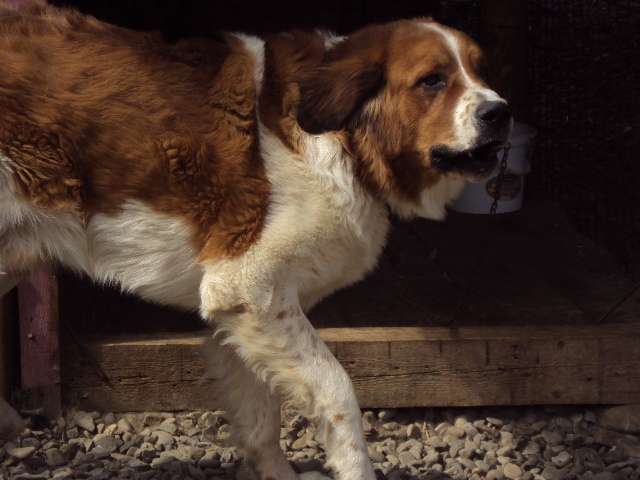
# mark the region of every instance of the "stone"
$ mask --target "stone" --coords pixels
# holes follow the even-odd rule
[[[556,456],[552,458],[552,461],[554,465],[558,468],[563,468],[569,464],[572,458],[570,454],[566,451],[562,451]]]
[[[420,439],[422,434],[420,429],[417,425],[413,424],[409,424],[407,428],[407,437],[410,439]]]
[[[45,451],[45,456],[47,465],[51,467],[59,467],[68,464],[69,460],[65,454],[61,452],[59,448],[51,448]]]
[[[502,427],[504,424],[504,422],[500,419],[493,417],[487,417],[486,420],[489,424],[494,426],[495,427]]]
[[[540,446],[538,443],[534,442],[528,442],[524,448],[523,447],[522,453],[525,455],[535,455],[539,453],[540,451]]]
[[[309,442],[313,440],[314,435],[313,432],[307,432],[301,437],[294,441],[291,446],[292,450],[300,450],[304,448],[309,447]]]
[[[219,452],[214,450],[208,450],[198,462],[198,466],[203,469],[211,468],[212,469],[219,469],[221,465]]]
[[[507,463],[503,466],[503,470],[505,477],[514,480],[520,479],[522,476],[522,469],[517,465],[513,463]]]
[[[446,430],[447,434],[457,438],[460,438],[464,437],[465,433],[464,429],[456,426],[451,426]]]
[[[501,448],[496,451],[498,452],[496,452],[498,456],[509,457],[511,457],[513,453],[513,449],[509,446],[504,446],[506,447],[501,447]]]
[[[410,452],[406,451],[399,454],[398,457],[402,466],[410,466],[417,462],[418,459]]]
[[[380,452],[373,447],[369,445],[367,448],[369,456],[372,460],[374,462],[379,463],[383,463],[386,459],[385,455],[381,452]]]
[[[151,468],[155,469],[162,468],[167,468],[169,464],[170,464],[177,459],[175,457],[170,455],[170,456],[159,457],[155,458],[151,461]]]
[[[562,480],[564,476],[563,471],[559,469],[554,466],[549,465],[544,468],[542,475],[546,480]]]
[[[532,433],[537,433],[539,432],[546,427],[547,423],[546,421],[542,420],[541,420],[532,424],[530,428]]]
[[[177,425],[176,427],[175,423],[170,423],[165,421],[160,425],[157,428],[156,432],[161,431],[166,432],[172,435],[172,436],[176,434],[177,430]]]
[[[99,439],[98,439],[95,444],[97,448],[101,448],[109,452],[115,452],[118,448],[118,446],[115,439],[111,437],[103,437]]]
[[[110,424],[104,428],[103,432],[105,436],[110,436],[114,434],[118,427],[117,428],[117,424]]]
[[[383,421],[387,421],[392,419],[397,413],[397,409],[380,409],[378,413],[378,418]]]
[[[75,415],[73,421],[74,419],[75,424],[91,433],[95,432],[96,428],[94,420],[91,414],[82,411],[78,411]]]
[[[151,412],[145,414],[143,418],[143,425],[146,427],[155,427],[161,424],[166,416],[160,413]]]
[[[207,476],[204,471],[191,464],[187,464],[188,476],[190,478],[194,480],[206,480]]]
[[[6,450],[8,454],[18,459],[19,460],[23,460],[30,457],[36,453],[37,449],[33,446],[24,447],[8,448]]]
[[[441,458],[440,454],[436,452],[431,452],[426,455],[422,460],[425,466],[427,467],[431,467],[435,464],[439,463]]]
[[[174,444],[175,442],[175,438],[169,433],[162,430],[157,430],[154,434],[157,438],[157,439],[154,444],[165,447],[168,445]]]
[[[542,433],[543,437],[549,446],[556,446],[562,444],[564,438],[562,434],[559,432],[553,431],[549,431],[547,430]]]

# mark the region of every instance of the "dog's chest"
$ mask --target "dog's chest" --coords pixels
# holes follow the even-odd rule
[[[384,244],[389,224],[386,207],[366,193],[354,176],[352,160],[330,136],[308,138],[305,158],[288,153],[278,142],[270,142],[264,138],[268,174],[272,186],[271,207],[259,250],[280,257],[280,267],[286,283],[294,283],[299,293],[301,305],[307,309],[332,292],[361,279],[365,273],[374,267]]]

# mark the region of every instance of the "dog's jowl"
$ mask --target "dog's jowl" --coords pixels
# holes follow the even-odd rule
[[[339,480],[375,479],[362,430],[360,413],[351,381],[308,322],[305,312],[326,295],[358,280],[374,267],[387,235],[389,211],[401,217],[444,218],[446,204],[458,194],[465,180],[485,178],[496,166],[496,152],[507,140],[513,122],[506,103],[485,84],[483,54],[469,37],[424,18],[368,27],[346,37],[298,32],[263,37],[229,34],[220,42],[163,43],[160,37],[121,29],[71,11],[34,4],[19,12],[0,6],[0,294],[30,271],[46,264],[59,264],[152,301],[200,312],[203,320],[215,329],[208,356],[236,430],[238,445],[259,480],[297,478],[279,448],[280,406],[284,401],[319,421],[329,465]]]

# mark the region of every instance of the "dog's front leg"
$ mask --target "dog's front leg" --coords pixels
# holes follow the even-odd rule
[[[293,407],[298,408],[302,413],[320,420],[329,464],[339,480],[373,480],[375,476],[367,451],[362,425],[361,416],[352,383],[344,370],[317,334],[299,306],[297,293],[290,292],[282,299],[274,300],[267,312],[258,313],[253,310],[251,305],[244,305],[239,313],[224,313],[216,317],[223,345],[234,348],[236,354],[261,382],[266,384],[265,392],[279,392]],[[269,399],[265,405],[265,393],[261,399],[256,398],[256,389],[229,400],[236,403],[243,402],[249,404],[240,407],[247,411],[257,411],[262,416],[274,410]],[[278,439],[272,432],[269,445],[254,445],[253,455],[261,456],[255,449],[271,448],[278,443]],[[266,471],[258,471],[259,478],[283,478]],[[235,382],[230,382],[226,389],[235,388],[247,381],[246,377]],[[245,439],[239,439],[241,443],[251,442],[248,432],[239,432]],[[255,459],[249,459],[249,463],[257,467]],[[226,368],[237,368],[231,363]],[[268,426],[274,427],[271,420]],[[241,385],[240,390],[247,388]]]

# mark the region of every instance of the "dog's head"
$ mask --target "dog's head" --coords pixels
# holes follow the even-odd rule
[[[473,40],[464,34],[427,19],[399,22],[366,28],[338,42],[328,50],[324,64],[302,82],[298,121],[302,129],[311,134],[320,134],[331,131],[345,131],[349,150],[357,160],[357,167],[360,177],[367,186],[383,195],[394,209],[402,214],[416,214],[429,217],[442,217],[444,204],[458,193],[464,179],[479,180],[488,176],[497,165],[497,152],[508,140],[513,122],[507,103],[488,87],[485,78],[486,68],[481,50]]]

